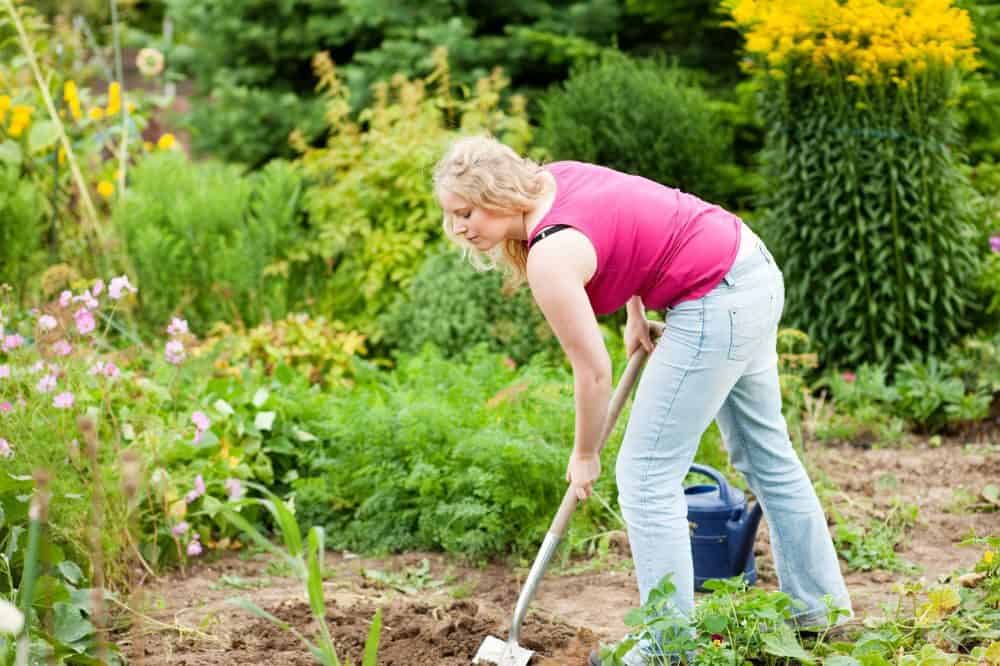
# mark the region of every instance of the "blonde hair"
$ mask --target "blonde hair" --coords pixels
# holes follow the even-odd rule
[[[487,134],[460,138],[454,141],[434,169],[433,181],[435,194],[439,200],[442,192],[447,191],[463,198],[475,206],[502,213],[514,211],[523,212],[529,211],[545,191],[545,182],[540,176],[543,168],[533,160],[523,157],[511,148]],[[446,236],[464,250],[466,256],[478,270],[490,270],[502,265],[508,272],[507,288],[512,289],[526,280],[527,246],[523,240],[509,240],[488,252],[482,252],[463,242],[454,231],[454,221],[449,211],[444,211],[443,225]]]

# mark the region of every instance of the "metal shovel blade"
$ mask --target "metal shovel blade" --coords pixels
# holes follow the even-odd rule
[[[515,642],[506,642],[494,636],[487,636],[479,648],[473,660],[473,664],[487,663],[496,664],[500,666],[527,666],[535,652],[522,647]]]

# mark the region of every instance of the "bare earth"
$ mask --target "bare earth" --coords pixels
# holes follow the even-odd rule
[[[467,664],[486,635],[505,637],[525,569],[496,564],[477,569],[440,554],[408,554],[373,560],[335,552],[327,557],[327,616],[340,656],[358,664],[369,625],[377,607],[383,607],[384,621],[378,663],[387,666],[446,666]],[[919,520],[898,552],[922,570],[911,576],[881,571],[848,573],[847,580],[858,616],[880,615],[882,604],[894,598],[892,582],[921,576],[930,583],[960,567],[972,567],[981,552],[956,545],[969,533],[1000,535],[1000,513],[965,513],[948,511],[959,485],[974,493],[1000,478],[1000,440],[979,436],[974,444],[947,441],[935,448],[922,443],[909,448],[867,450],[848,446],[825,447],[813,443],[806,453],[814,478],[824,474],[843,491],[831,500],[838,511],[857,518],[884,509],[894,496],[919,507]],[[273,567],[271,556],[230,555],[146,584],[145,617],[116,639],[133,664],[156,666],[255,664],[278,666],[317,663],[295,636],[226,602],[233,597],[246,597],[309,636],[316,631],[302,587]],[[539,652],[532,664],[585,665],[587,652],[601,641],[616,640],[626,632],[621,617],[639,601],[626,546],[598,562],[576,562],[548,572],[523,629],[522,644]],[[762,524],[755,547],[762,587],[772,589],[778,587],[769,551],[766,525]]]

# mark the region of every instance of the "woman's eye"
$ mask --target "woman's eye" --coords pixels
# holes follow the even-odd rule
[[[463,211],[460,213],[460,217],[464,218],[462,219],[467,219],[471,217],[471,210],[466,210],[468,211]]]

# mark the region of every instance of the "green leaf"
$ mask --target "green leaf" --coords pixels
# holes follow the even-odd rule
[[[382,626],[382,610],[380,607],[376,612],[370,629],[365,642],[364,652],[362,666],[377,666],[377,656]]]
[[[276,414],[276,413],[272,411],[266,412],[258,412],[255,418],[254,425],[260,430],[264,430],[268,431],[272,429]]]
[[[21,148],[19,144],[9,140],[7,140],[0,143],[0,161],[13,164],[18,165],[23,161],[23,156]]]
[[[79,585],[83,577],[83,573],[76,563],[70,560],[64,560],[58,563],[57,568],[65,580],[74,585]]]
[[[54,618],[53,631],[56,638],[67,644],[73,644],[93,634],[95,629],[92,623],[86,619],[79,607],[65,602],[57,602],[52,606]]]
[[[44,120],[33,124],[30,131],[28,141],[30,153],[39,153],[49,149],[58,141],[59,137],[58,126],[52,121]]]
[[[807,664],[815,663],[815,659],[799,643],[792,629],[788,625],[780,624],[775,632],[763,634],[764,651],[775,656],[791,658]]]
[[[837,655],[825,658],[823,662],[824,666],[860,666],[860,662],[853,657],[844,655]]]

